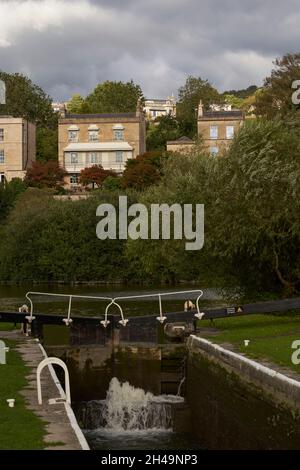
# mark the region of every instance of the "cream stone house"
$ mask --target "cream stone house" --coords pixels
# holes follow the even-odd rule
[[[144,110],[147,120],[150,121],[154,120],[158,117],[160,117],[169,115],[175,118],[176,114],[176,101],[173,95],[168,97],[165,99],[146,99],[144,103]]]
[[[16,118],[9,116],[0,116],[0,183],[4,180],[10,181],[14,178],[24,178],[27,169],[36,158],[36,125],[21,118]]]
[[[59,163],[67,172],[66,182],[67,186],[77,186],[81,170],[94,165],[101,165],[105,169],[114,171],[119,174],[123,172],[128,159],[136,158],[140,154],[144,153],[146,149],[146,130],[144,114],[139,102],[135,112],[129,113],[105,114],[62,114],[59,120],[58,142],[59,148]]]
[[[240,110],[211,110],[207,111],[203,109],[201,100],[198,107],[198,137],[202,137],[204,146],[210,154],[215,155],[220,153],[228,148],[235,134],[243,124],[245,119],[244,113]]]

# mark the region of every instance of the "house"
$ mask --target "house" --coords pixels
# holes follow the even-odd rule
[[[211,110],[207,111],[203,109],[201,100],[198,107],[198,136],[202,137],[204,146],[209,152],[210,154],[215,155],[228,148],[235,134],[243,124],[245,119],[244,113],[240,110]]]
[[[173,141],[167,141],[167,151],[171,151],[175,152],[182,153],[182,154],[190,152],[193,148],[195,144],[195,141],[185,136],[183,136],[178,139]]]
[[[80,173],[82,169],[95,165],[100,165],[107,170],[112,170],[119,174],[123,172],[128,159],[136,158],[139,154],[143,154],[146,150],[146,132],[145,119],[142,107],[140,101],[138,101],[136,112],[107,114],[62,114],[59,120],[58,145],[59,145],[59,163],[67,171],[66,184],[69,186],[77,186]]]
[[[10,181],[14,178],[24,178],[27,169],[36,158],[36,125],[22,118],[18,118],[0,115],[0,183],[4,180]]]
[[[160,117],[169,115],[175,118],[176,114],[176,102],[173,95],[168,97],[165,99],[146,99],[144,103],[144,110],[147,120],[154,120],[158,117]]]

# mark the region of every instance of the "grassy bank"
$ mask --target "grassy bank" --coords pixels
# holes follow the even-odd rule
[[[213,327],[209,321],[203,321],[199,323],[199,327],[206,327],[205,332],[200,332],[201,336],[208,338],[217,343],[230,343],[239,351],[244,353],[248,356],[257,359],[262,359],[271,361],[279,365],[288,367],[300,373],[300,365],[294,365],[291,361],[291,356],[294,350],[291,347],[294,340],[300,339],[300,313],[291,312],[287,314],[281,315],[260,314],[245,316],[237,318],[220,319],[214,320]],[[245,339],[251,340],[247,348],[244,344]],[[212,327],[210,331],[206,329]]]
[[[0,365],[0,450],[6,450],[8,449],[13,450],[18,449],[22,450],[35,449],[43,449],[45,446],[43,440],[45,433],[43,422],[31,411],[26,408],[24,399],[19,392],[27,385],[26,377],[30,371],[23,361],[16,349],[16,343],[5,339],[5,343],[10,349],[7,355],[7,365]],[[9,398],[15,398],[15,408],[9,408],[6,401]],[[5,325],[3,323],[0,327],[4,329]],[[11,328],[8,324],[6,329]],[[1,330],[0,332],[0,340],[1,338]]]

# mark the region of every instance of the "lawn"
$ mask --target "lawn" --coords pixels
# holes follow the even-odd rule
[[[209,339],[216,343],[230,343],[234,345],[235,349],[244,353],[251,358],[268,360],[282,366],[286,366],[300,373],[300,365],[294,365],[291,360],[291,356],[294,350],[291,347],[294,340],[300,340],[300,313],[289,312],[288,314],[262,314],[243,316],[238,318],[218,319],[214,320],[212,332],[207,331],[207,328],[212,326],[209,321],[203,321],[199,322],[199,327],[206,327],[206,329],[202,334],[200,328],[200,335]],[[247,347],[243,344],[246,339],[251,341]]]
[[[12,330],[20,329],[20,325],[18,324],[16,325],[13,323],[0,322],[0,331],[14,331]]]
[[[24,364],[20,355],[16,350],[16,343],[5,339],[5,343],[10,349],[7,355],[7,365],[0,365],[0,450],[9,449],[14,450],[43,449],[45,445],[42,438],[45,434],[44,423],[31,411],[26,409],[24,398],[20,395],[20,391],[25,387],[27,383],[26,376],[29,372],[29,368]],[[9,408],[6,401],[9,398],[15,398],[15,408]]]

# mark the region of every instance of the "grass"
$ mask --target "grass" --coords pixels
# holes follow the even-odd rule
[[[31,371],[24,363],[20,355],[16,350],[16,343],[5,339],[5,343],[10,349],[6,356],[7,360],[7,365],[0,365],[0,450],[16,450],[41,449],[45,448],[43,437],[45,434],[44,423],[31,411],[26,408],[24,399],[19,392],[27,385],[26,375]],[[9,408],[6,399],[15,397],[15,408]]]
[[[16,324],[12,323],[0,322],[0,331],[12,331],[18,329],[20,329],[20,325],[18,324],[14,325]]]
[[[288,367],[300,373],[300,365],[294,365],[291,360],[291,356],[294,351],[291,346],[294,340],[300,340],[300,313],[288,312],[290,313],[278,315],[262,314],[243,316],[238,318],[218,319],[214,320],[213,328],[211,332],[207,331],[199,334],[217,343],[230,343],[239,351],[244,353],[251,358],[268,360],[282,366]],[[212,326],[209,321],[201,321],[198,326],[208,328]],[[245,339],[251,340],[247,348],[244,344]],[[216,336],[211,336],[215,329]]]

